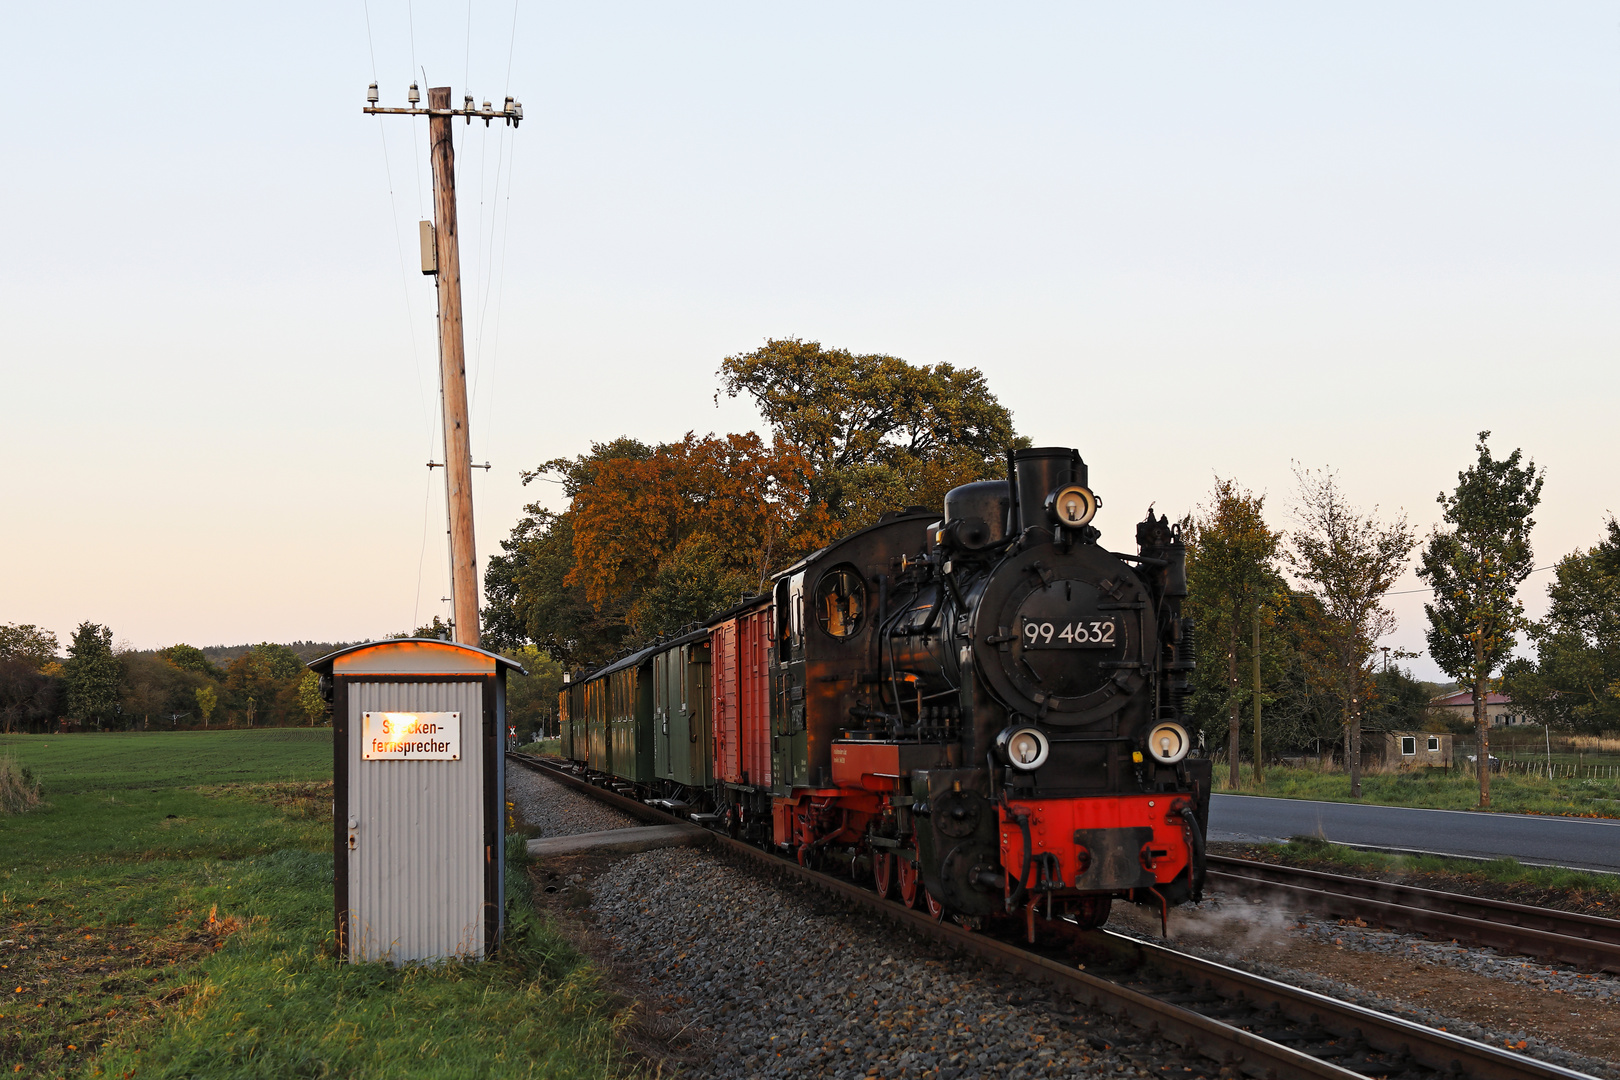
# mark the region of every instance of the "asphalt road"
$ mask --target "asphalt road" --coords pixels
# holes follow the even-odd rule
[[[1620,873],[1620,820],[1570,818],[1423,809],[1215,794],[1211,802],[1209,836],[1210,840],[1245,841],[1283,840],[1294,835],[1317,835],[1333,842],[1406,851],[1493,858],[1508,856],[1527,863]]]

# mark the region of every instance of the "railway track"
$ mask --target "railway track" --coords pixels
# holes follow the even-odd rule
[[[1447,939],[1456,939],[1588,970],[1620,974],[1620,921],[1361,878],[1210,855],[1208,883],[1234,891],[1275,896],[1292,905],[1337,918],[1355,918]]]
[[[1077,932],[1061,953],[1044,952],[967,929],[880,898],[866,888],[715,834],[715,846],[735,857],[868,910],[905,929],[991,963],[1215,1061],[1235,1075],[1260,1077],[1387,1078],[1394,1080],[1530,1080],[1588,1077],[1582,1073],[1459,1037],[1406,1020],[1107,931]],[[638,801],[593,785],[541,759],[514,753],[511,758],[646,822],[668,823],[677,819]]]

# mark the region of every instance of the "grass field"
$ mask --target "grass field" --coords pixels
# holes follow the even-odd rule
[[[273,728],[253,730],[186,732],[0,736],[0,755],[10,756],[31,769],[49,792],[61,793],[129,790],[143,788],[178,788],[237,783],[330,779],[332,768],[332,736],[330,728]]]
[[[1620,817],[1620,779],[1556,777],[1502,773],[1491,776],[1491,810],[1501,812],[1608,817]],[[1432,770],[1427,773],[1366,774],[1362,779],[1362,803],[1445,809],[1478,809],[1478,778],[1470,772]],[[1274,797],[1352,802],[1348,774],[1289,767],[1267,767],[1261,785],[1255,785],[1251,765],[1243,764],[1240,771],[1241,783],[1237,790],[1227,786],[1229,772],[1223,764],[1215,769],[1215,790]]]
[[[331,958],[330,733],[272,729],[263,731],[18,737],[0,741],[0,751],[29,766],[43,782],[46,806],[35,813],[0,817],[0,1057],[6,1077],[607,1077],[625,1071],[614,1004],[591,970],[532,910],[520,843],[510,853],[508,948],[490,963],[408,968],[338,964]]]

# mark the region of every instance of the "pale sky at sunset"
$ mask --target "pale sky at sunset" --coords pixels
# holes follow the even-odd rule
[[[0,23],[8,108],[0,292],[1,622],[41,623],[65,640],[80,620],[102,622],[136,646],[384,636],[445,612],[442,476],[427,473],[437,421],[432,282],[416,271],[416,223],[429,205],[424,121],[362,116],[366,83],[400,106],[411,79],[525,105],[522,129],[458,127],[473,442],[480,565],[545,485],[520,486],[518,471],[624,433],[655,441],[759,425],[743,403],[713,400],[720,359],[778,336],[978,368],[1036,443],[1079,446],[1102,498],[1103,542],[1125,547],[1147,503],[1179,517],[1225,475],[1259,491],[1284,528],[1293,461],[1336,467],[1352,499],[1428,528],[1481,428],[1547,467],[1537,565],[1594,542],[1620,498],[1614,455],[1620,333],[1620,10],[1613,4],[528,4],[492,3],[8,5]],[[1395,645],[1423,648],[1422,595],[1400,595]],[[1544,572],[1523,593],[1533,615],[1544,608]]]

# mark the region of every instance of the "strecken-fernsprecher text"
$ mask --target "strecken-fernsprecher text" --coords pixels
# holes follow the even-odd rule
[[[398,712],[368,711],[363,713],[362,738],[362,759],[367,760],[459,760],[461,716],[460,712]]]

